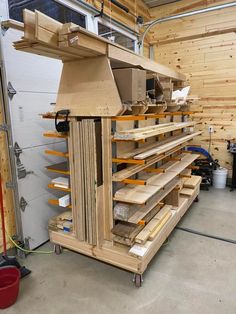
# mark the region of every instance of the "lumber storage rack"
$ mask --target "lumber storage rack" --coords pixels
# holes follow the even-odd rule
[[[58,139],[66,141],[67,151],[44,151],[63,160],[59,163],[47,166],[47,170],[63,179],[62,183],[49,182],[48,189],[62,193],[63,197],[48,200],[51,206],[65,206],[65,212],[49,220],[49,233],[51,242],[55,244],[56,253],[61,253],[63,247],[91,257],[134,273],[135,286],[140,287],[142,283],[142,275],[150,262],[179,221],[199,194],[200,178],[191,175],[191,164],[199,155],[189,153],[184,149],[192,139],[201,133],[193,130],[195,123],[191,118],[192,112],[170,112],[134,114],[124,114],[125,108],[120,96],[113,73],[115,69],[125,68],[140,69],[161,79],[168,78],[170,85],[183,86],[186,76],[163,65],[151,61],[105,39],[91,33],[72,23],[63,24],[37,11],[23,10],[24,22],[22,26],[25,36],[14,44],[15,49],[62,60],[63,66],[55,110],[69,110],[69,132],[63,133],[48,131],[44,133],[44,137]],[[44,113],[43,118],[54,119],[55,113]]]

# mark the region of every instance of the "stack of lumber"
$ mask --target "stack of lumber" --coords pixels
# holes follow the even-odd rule
[[[49,220],[49,224],[48,226],[49,230],[57,231],[72,232],[72,214],[71,210],[67,210],[69,211],[64,212],[61,214],[52,218]]]
[[[181,196],[187,197],[191,197],[194,194],[196,186],[197,187],[199,187],[202,179],[202,177],[198,176],[196,176],[192,175],[191,177],[185,180],[184,179],[183,187],[180,192]]]
[[[71,174],[71,186],[73,198],[72,197],[73,214],[73,218],[76,235],[80,241],[84,241],[94,245],[96,244],[96,186],[97,178],[96,155],[96,151],[95,124],[94,119],[84,119],[80,121],[75,120],[71,122],[69,146],[73,156],[70,159],[70,166],[73,170]]]
[[[171,216],[172,215],[171,210],[172,207],[169,205],[165,205],[143,229],[135,238],[135,242],[142,244],[143,244],[148,240],[153,240],[155,236],[156,236],[163,226],[169,219]]]
[[[175,122],[160,124],[152,126],[148,126],[146,127],[133,129],[120,131],[115,133],[114,135],[114,139],[120,140],[124,140],[131,141],[129,140],[137,141],[146,139],[155,136],[166,133],[171,132],[185,128],[194,126],[196,122],[190,121],[189,122],[185,122],[177,123]]]
[[[128,184],[122,188],[116,191],[114,198],[115,201],[130,203],[135,204],[145,204],[148,200],[176,177],[196,159],[200,156],[196,154],[185,154],[180,161],[173,162],[171,161],[165,164],[161,167],[164,173],[159,173],[154,175],[150,174],[144,174],[141,178],[146,178],[146,185],[143,186],[139,185]]]
[[[63,24],[36,10],[34,12],[24,9],[23,11],[24,33],[24,37],[20,40],[14,43],[15,49],[63,60],[79,60],[85,58],[91,58],[106,55],[116,63],[116,67],[119,67],[119,62],[124,62],[133,66],[140,67],[147,70],[164,76],[168,76],[176,80],[184,80],[185,76],[167,67],[154,62],[146,58],[136,54],[127,49],[82,28],[76,24],[70,23]]]

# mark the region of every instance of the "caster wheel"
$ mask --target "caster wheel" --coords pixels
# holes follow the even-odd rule
[[[197,196],[194,201],[195,202],[199,202],[199,197]]]
[[[134,276],[133,281],[136,287],[139,288],[142,286],[143,279],[141,274],[134,274]]]
[[[60,245],[56,244],[54,246],[54,250],[56,254],[56,255],[60,255],[62,252],[62,247]]]

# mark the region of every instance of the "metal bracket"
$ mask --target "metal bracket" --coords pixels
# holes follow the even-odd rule
[[[1,31],[3,36],[4,36],[9,28],[10,27],[8,27],[1,25]]]
[[[12,100],[14,96],[17,92],[16,91],[12,85],[10,81],[9,81],[7,86],[8,94],[9,98]]]
[[[24,197],[21,197],[19,202],[19,206],[22,212],[23,211],[24,212],[26,207],[28,204],[26,200],[25,201]]]
[[[16,188],[16,184],[12,182],[6,182],[6,188],[9,189],[15,189]]]
[[[0,127],[0,131],[8,132],[7,131],[9,130],[9,126],[6,124],[1,124]]]
[[[27,175],[32,174],[35,172],[33,171],[27,171],[22,163],[20,162],[21,163],[17,164],[17,170],[18,178],[19,180],[25,178]]]
[[[22,150],[17,142],[15,142],[14,147],[14,153],[17,159],[18,157],[19,159],[19,157],[22,152]]]

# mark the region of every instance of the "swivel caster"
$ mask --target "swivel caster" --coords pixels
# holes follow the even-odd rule
[[[195,202],[199,202],[199,196],[197,196],[194,201]]]
[[[56,255],[60,255],[62,252],[62,248],[59,244],[55,244],[54,246],[54,250]]]
[[[141,274],[136,274],[135,272],[133,279],[133,281],[136,287],[139,288],[142,286],[143,279]]]

